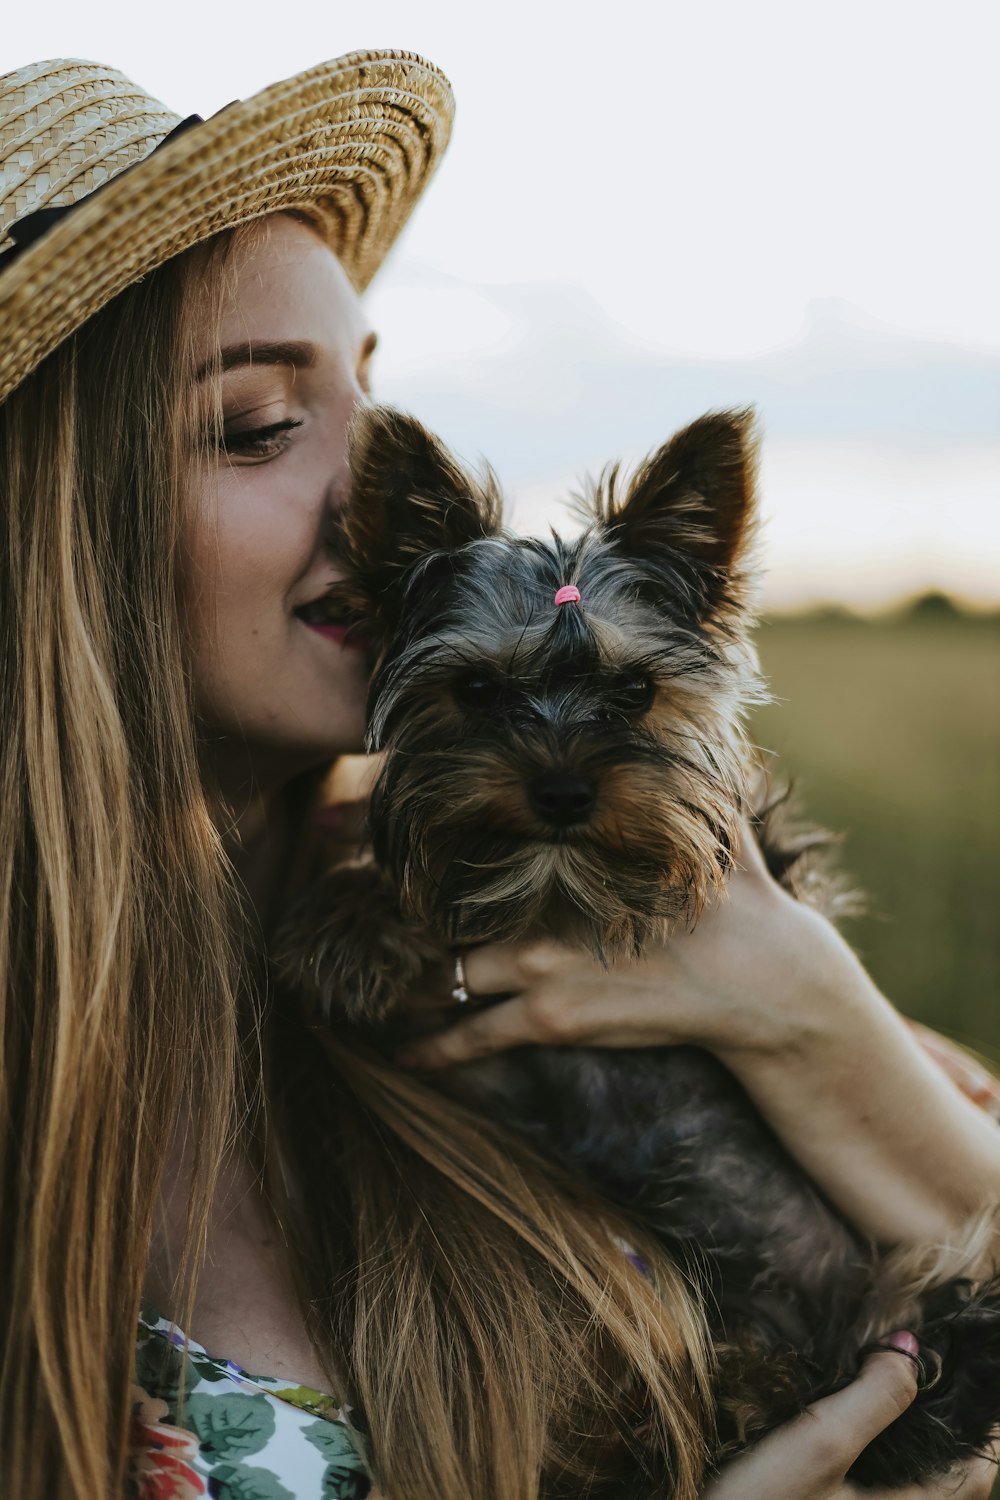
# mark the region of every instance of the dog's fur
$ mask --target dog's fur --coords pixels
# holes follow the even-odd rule
[[[330,610],[364,630],[373,651],[369,744],[386,755],[369,811],[373,857],[334,867],[289,917],[280,946],[280,979],[328,1016],[375,1029],[429,969],[439,969],[443,947],[550,933],[613,960],[691,924],[725,883],[742,816],[755,819],[771,872],[806,900],[831,895],[809,862],[813,841],[789,834],[775,812],[754,805],[754,759],[742,728],[746,709],[764,695],[750,633],[756,449],[748,412],[711,413],[673,437],[626,482],[613,470],[592,492],[589,525],[576,540],[516,538],[502,531],[500,494],[491,474],[477,482],[416,421],[382,408],[361,415],[353,441],[354,496],[342,519],[341,550],[350,577],[332,592]],[[620,1050],[533,1047],[459,1069],[451,1085],[629,1209],[702,1281],[718,1354],[719,1455],[733,1451],[851,1379],[870,1342],[896,1327],[916,1328],[930,1380],[913,1405],[866,1449],[851,1474],[858,1483],[891,1486],[939,1475],[983,1446],[1000,1415],[1000,1284],[974,1286],[962,1274],[985,1243],[986,1229],[953,1254],[876,1254],[822,1197],[762,1120],[735,1079],[708,1053],[692,1047]],[[565,583],[578,586],[582,602],[555,607],[552,596]]]

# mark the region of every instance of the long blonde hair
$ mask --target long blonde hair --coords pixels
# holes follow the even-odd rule
[[[250,980],[237,890],[200,760],[183,610],[184,486],[190,455],[186,393],[193,362],[194,286],[220,284],[229,236],[169,263],[120,296],[56,351],[0,407],[0,783],[5,824],[0,850],[0,1287],[0,1494],[110,1500],[124,1488],[136,1320],[173,1120],[194,1100],[196,1156],[181,1282],[190,1308],[219,1162],[236,1134],[258,1147],[275,1209],[289,1228],[293,1268],[318,1356],[367,1422],[378,1483],[387,1500],[514,1500],[599,1493],[642,1455],[677,1500],[695,1500],[710,1422],[710,1368],[702,1316],[684,1278],[612,1208],[563,1178],[514,1139],[332,1034],[317,1035]],[[613,1235],[630,1237],[655,1273],[639,1276]],[[259,1026],[261,1053],[241,1042]]]

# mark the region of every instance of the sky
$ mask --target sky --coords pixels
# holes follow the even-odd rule
[[[761,423],[764,602],[774,610],[834,599],[872,610],[914,591],[942,586],[984,606],[1000,603],[1000,220],[996,191],[1000,9],[992,0],[953,0],[947,8],[914,0],[744,1],[617,0],[613,6],[514,0],[489,8],[462,0],[389,0],[373,5],[173,0],[169,10],[101,0],[86,8],[55,0],[45,7],[16,6],[0,32],[0,71],[50,56],[83,56],[116,65],[180,113],[207,113],[322,58],[369,46],[421,51],[453,79],[458,105],[453,143],[436,179],[368,298],[383,344],[375,369],[377,394],[414,410],[470,460],[484,454],[504,479],[516,526],[533,531],[561,521],[561,496],[612,459],[636,460],[701,411],[732,403],[755,405]]]

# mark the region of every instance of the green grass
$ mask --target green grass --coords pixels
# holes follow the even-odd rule
[[[808,617],[767,622],[757,634],[763,666],[778,701],[758,711],[752,729],[759,745],[778,752],[780,768],[794,779],[807,815],[846,835],[840,861],[869,898],[870,914],[847,925],[846,934],[885,993],[901,1010],[1000,1059],[1000,620],[932,612],[874,623],[847,618]]]

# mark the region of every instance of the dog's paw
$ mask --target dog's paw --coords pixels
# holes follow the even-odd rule
[[[432,965],[440,964],[445,950],[437,940],[408,923],[400,913],[396,891],[373,864],[351,864],[337,866],[300,896],[279,930],[272,948],[271,965],[280,983],[326,1020],[338,1016],[354,1024],[379,1022],[402,1002]]]

